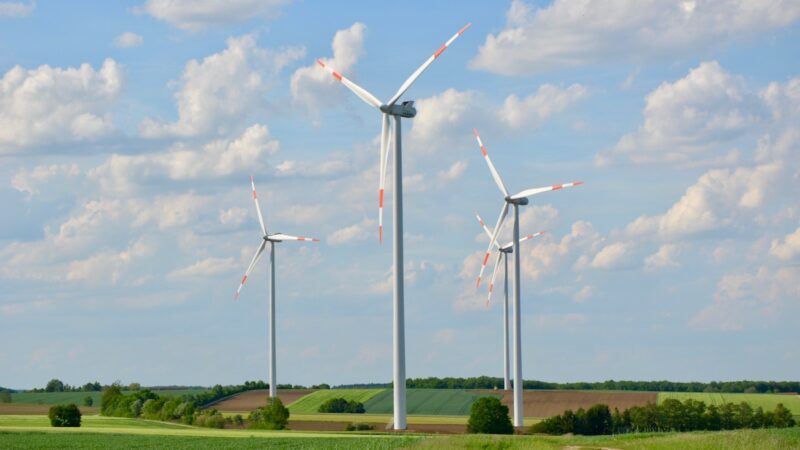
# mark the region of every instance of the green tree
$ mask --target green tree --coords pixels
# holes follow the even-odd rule
[[[289,410],[285,407],[280,399],[276,397],[269,400],[267,406],[258,408],[249,415],[250,428],[272,429],[274,430],[285,429],[288,424],[288,420],[290,416]]]
[[[585,414],[584,434],[589,435],[603,435],[612,433],[613,422],[611,413],[608,406],[603,404],[596,404],[588,409]]]
[[[778,403],[773,411],[774,417],[774,426],[779,428],[788,427],[792,427],[796,424],[793,418],[791,411],[786,408],[782,403]]]
[[[0,403],[10,403],[12,402],[12,398],[10,392],[7,390],[0,390]]]
[[[140,383],[134,382],[129,384],[128,389],[131,391],[138,391],[142,388],[141,387]]]
[[[481,397],[471,405],[471,413],[468,422],[467,430],[471,433],[500,434],[513,434],[514,429],[510,419],[508,407],[502,404],[499,399],[492,397]]]
[[[61,381],[57,379],[51,379],[47,384],[45,388],[46,393],[47,392],[63,392],[64,390],[64,383]]]
[[[81,421],[81,413],[77,406],[73,403],[65,405],[54,405],[49,410],[48,417],[50,420],[51,426],[56,427],[80,427]]]
[[[93,404],[93,399],[91,395],[87,396],[83,399],[83,406],[91,407]]]
[[[116,408],[117,404],[123,397],[123,395],[120,388],[118,384],[113,384],[106,389],[103,393],[101,400],[101,414],[108,416],[114,415],[114,409]]]

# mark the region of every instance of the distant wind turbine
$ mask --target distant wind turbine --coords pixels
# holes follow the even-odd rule
[[[281,233],[268,234],[259,204],[253,178],[251,175],[252,196],[254,201],[258,219],[262,233],[262,240],[245,273],[235,294],[235,299],[237,299],[250,274],[256,265],[267,245],[269,243],[270,261],[270,276],[269,331],[270,337],[269,360],[269,394],[271,398],[275,398],[277,394],[276,383],[276,356],[275,299],[275,251],[274,247],[275,243],[292,240],[297,241],[311,241],[318,242],[320,239],[285,234]]]
[[[406,430],[406,396],[404,318],[403,248],[402,158],[401,125],[401,118],[412,118],[417,114],[412,101],[404,101],[399,105],[395,104],[417,79],[471,24],[467,24],[448,40],[417,69],[400,87],[393,97],[386,103],[381,102],[372,94],[339,73],[319,59],[318,64],[365,102],[382,112],[382,126],[380,143],[379,186],[379,240],[382,240],[384,191],[391,141],[391,124],[388,116],[394,116],[394,191],[394,240],[393,244],[394,260],[393,343],[393,426],[395,430]]]
[[[495,241],[495,248],[498,251],[490,284],[489,283],[488,294],[486,304],[490,302],[501,256],[503,257],[504,265],[504,298],[503,321],[503,328],[504,336],[503,340],[504,354],[504,390],[511,390],[510,375],[509,339],[508,318],[508,254],[513,252],[513,241],[501,246]],[[491,240],[492,234],[480,215],[476,212],[476,217],[482,228]],[[520,238],[520,242],[542,235],[545,231],[540,231]]]
[[[513,205],[514,211],[513,240],[513,248],[519,249],[520,238],[519,233],[519,205],[528,205],[528,197],[546,192],[584,184],[580,181],[524,190],[511,196],[492,162],[477,130],[474,128],[473,132],[494,180],[504,197],[504,202],[497,222],[491,236],[489,245],[484,257],[476,285],[479,286],[492,249],[495,245],[498,236],[507,215],[509,205]],[[515,251],[514,256],[514,292],[513,315],[514,369],[513,394],[514,399],[513,412],[514,427],[523,427],[523,412],[521,350],[520,287],[520,251]]]

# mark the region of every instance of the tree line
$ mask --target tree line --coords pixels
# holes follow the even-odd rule
[[[633,391],[684,392],[758,393],[775,393],[800,392],[800,381],[752,381],[748,380],[734,381],[691,382],[655,381],[638,381],[610,380],[599,382],[581,382],[557,383],[534,380],[523,380],[523,389],[574,390],[610,390]],[[405,385],[409,388],[464,389],[494,389],[503,387],[503,379],[499,377],[481,376],[477,377],[446,377],[442,378],[434,377],[408,379]]]
[[[561,414],[547,419],[532,426],[530,432],[557,435],[570,433],[588,435],[619,434],[637,432],[691,431],[706,430],[711,431],[750,428],[781,428],[792,427],[796,425],[791,412],[780,403],[771,411],[764,411],[762,407],[754,408],[744,401],[738,404],[726,403],[721,406],[707,405],[701,401],[689,399],[682,402],[676,399],[668,399],[660,404],[648,404],[644,406],[635,406],[625,410],[621,413],[615,408],[613,414],[607,405],[597,404],[586,410],[580,409],[576,411],[568,410]]]

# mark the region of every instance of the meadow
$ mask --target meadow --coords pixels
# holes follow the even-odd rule
[[[682,401],[689,399],[702,401],[708,405],[712,405],[720,406],[725,403],[736,403],[745,402],[754,408],[761,407],[766,411],[772,411],[778,403],[782,403],[785,407],[791,411],[795,417],[800,417],[800,395],[792,394],[756,394],[734,393],[701,393],[679,392],[660,392],[658,395],[658,402],[660,403],[667,399],[676,399]]]
[[[349,401],[356,401],[364,403],[373,397],[381,393],[385,389],[334,389],[330,390],[321,390],[315,391],[295,401],[288,405],[290,412],[302,414],[317,413],[321,405],[328,400],[335,398],[343,398]]]
[[[473,402],[482,396],[493,396],[500,399],[502,395],[486,394],[480,394],[460,389],[407,389],[406,403],[408,414],[421,415],[468,416]],[[387,389],[374,396],[364,404],[367,413],[378,414],[391,414],[393,410],[393,394],[392,390]]]

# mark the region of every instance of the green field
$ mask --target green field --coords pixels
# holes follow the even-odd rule
[[[369,399],[386,390],[384,389],[332,389],[330,390],[322,390],[316,391],[299,399],[288,406],[291,413],[307,414],[312,413],[317,413],[319,408],[325,401],[335,398],[343,398],[349,401],[357,401],[365,404]]]
[[[660,403],[667,399],[671,398],[683,401],[688,399],[692,399],[705,402],[708,406],[712,404],[719,406],[725,403],[736,403],[745,402],[754,408],[761,407],[766,411],[774,410],[775,406],[779,403],[783,403],[784,406],[792,412],[794,416],[800,416],[800,396],[787,394],[754,394],[732,393],[688,393],[660,392],[658,395],[658,402]]]
[[[454,389],[408,389],[406,398],[408,414],[421,415],[436,415],[465,416],[469,415],[472,403],[480,397],[485,395],[479,395],[466,390]],[[391,390],[386,390],[372,398],[364,404],[367,413],[378,414],[391,414],[393,409],[393,394]],[[500,394],[494,397],[501,398]]]
[[[37,404],[55,404],[74,403],[81,406],[85,397],[91,396],[95,406],[99,406],[102,395],[102,392],[45,392],[41,393],[33,392],[24,392],[11,394],[12,403]],[[191,395],[207,391],[206,389],[186,389],[182,390],[161,390],[153,391],[163,396],[178,396],[190,394]],[[128,395],[131,391],[124,391]]]

